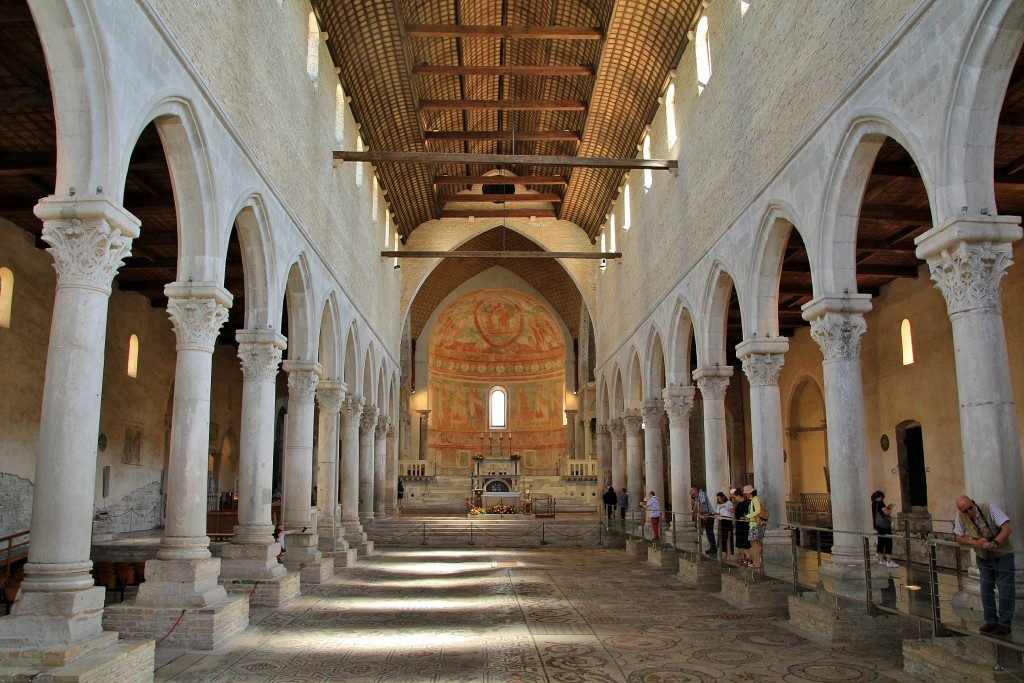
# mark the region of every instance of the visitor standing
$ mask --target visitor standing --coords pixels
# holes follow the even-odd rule
[[[873,525],[878,537],[876,545],[876,552],[878,563],[891,569],[898,568],[899,565],[892,560],[892,553],[893,545],[891,515],[894,505],[890,504],[886,505],[884,501],[885,493],[879,490],[871,494],[871,502]]]
[[[618,504],[618,497],[613,486],[609,486],[602,498],[608,522],[612,521],[615,509]]]
[[[648,498],[644,505],[651,523],[653,542],[657,544],[660,540],[660,524],[661,512],[660,503],[654,491],[650,490]]]
[[[695,516],[697,521],[703,528],[709,543],[709,548],[704,552],[709,555],[717,555],[718,550],[714,530],[714,511],[705,491],[697,488],[690,488],[690,494],[692,505],[692,511]]]
[[[750,507],[750,502],[739,489],[734,489],[734,507],[735,523],[734,528],[735,544],[739,557],[738,563],[748,567],[751,563],[750,554],[751,544],[749,538],[749,523],[747,517]]]
[[[620,513],[620,517],[623,525],[624,525],[629,504],[629,497],[626,488],[622,488],[618,500],[618,505]]]
[[[978,503],[965,495],[959,497],[956,502],[958,510],[954,524],[954,533],[957,543],[973,547],[980,576],[980,590],[985,624],[980,627],[980,632],[996,635],[1009,635],[1014,612],[1015,590],[1014,574],[1015,566],[1011,537],[1012,525],[1007,515],[993,503]],[[997,608],[995,594],[998,590],[999,599]]]
[[[731,560],[731,556],[734,551],[734,506],[731,500],[722,492],[717,492],[716,497],[717,506],[716,509],[716,516],[719,521],[719,535],[718,533],[719,546],[722,551],[722,559],[727,562]]]

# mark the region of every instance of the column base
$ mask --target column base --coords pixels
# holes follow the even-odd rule
[[[1021,653],[1001,645],[991,639],[977,636],[904,640],[902,652],[904,672],[919,679],[938,682],[957,681],[1004,683],[1019,681],[1024,673],[1024,664]]]
[[[154,640],[137,641],[119,640],[117,632],[102,632],[74,645],[35,647],[9,647],[9,641],[0,641],[0,681],[65,681],[70,683],[104,681],[117,681],[121,683],[142,683],[154,681]]]
[[[348,548],[347,550],[334,553],[328,553],[326,556],[330,557],[334,563],[334,569],[336,573],[342,569],[356,564],[358,560],[358,548]]]
[[[674,571],[678,571],[678,553],[672,547],[658,546],[649,546],[647,550],[647,563],[661,569],[665,569]]]
[[[228,595],[222,586],[217,586],[227,596],[221,602],[201,607],[177,606],[155,606],[141,605],[136,601],[108,607],[104,612],[103,623],[105,628],[116,630],[124,637],[163,639],[162,643],[175,647],[206,650],[216,649],[249,626],[249,599],[244,595]]]
[[[300,576],[301,584],[305,585],[310,584],[316,585],[324,582],[334,576],[334,566],[333,559],[329,558],[322,558],[318,561],[314,562],[294,562],[286,561],[284,566],[288,568],[289,572],[293,572]]]
[[[788,597],[789,624],[810,637],[824,640],[831,644],[860,643],[885,643],[914,637],[919,633],[916,626],[910,619],[892,615],[869,615],[863,606],[826,593],[808,592],[801,595],[793,595]]]
[[[833,561],[822,565],[819,570],[819,580],[827,586],[827,590],[840,596],[857,600],[865,600],[865,567],[862,561],[854,563],[840,563]],[[881,591],[887,587],[890,579],[888,570],[873,562],[867,566],[870,573],[870,586],[872,593],[872,601],[881,602]]]
[[[251,607],[260,607],[281,608],[300,595],[301,591],[300,575],[293,573],[284,573],[284,575],[266,579],[226,578],[222,575],[219,582],[227,591],[231,595],[244,595],[248,600]],[[284,570],[283,565],[277,565]]]
[[[221,558],[208,558],[192,560],[147,560],[145,570],[145,580],[139,588],[136,604],[149,607],[171,607],[179,610],[186,607],[206,607],[220,603],[227,598],[226,590],[217,583],[221,565]]]
[[[11,615],[0,618],[0,648],[10,640],[27,647],[67,646],[97,637],[103,632],[102,620],[106,590],[100,586],[84,590],[49,592],[22,590],[13,607]]]
[[[703,561],[698,555],[682,554],[678,556],[678,572],[684,583],[698,588],[706,592],[720,592],[722,588],[722,566],[719,562]]]
[[[319,537],[317,546],[321,552],[328,556],[336,552],[341,554],[349,549],[349,543],[345,537],[345,528],[341,526],[336,527],[333,532],[328,519],[327,526],[318,526]]]
[[[792,532],[785,529],[773,529],[765,531],[765,537],[762,544],[762,563],[766,564],[791,566],[792,560]]]
[[[648,552],[649,544],[645,541],[637,539],[627,539],[625,549],[627,556],[637,559],[641,559],[646,560],[648,556]]]
[[[739,608],[766,607],[776,607],[785,606],[793,592],[790,585],[768,577],[759,571],[744,568],[721,573],[721,591],[719,595],[723,600]]]
[[[241,545],[232,543],[223,546],[221,553],[221,564],[218,583],[226,586],[225,579],[256,580],[272,580],[281,578],[287,574],[287,570],[277,559],[277,553],[279,546],[275,543],[266,543],[258,545]]]

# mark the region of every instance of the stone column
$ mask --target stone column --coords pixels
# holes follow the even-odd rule
[[[613,486],[609,434],[609,426],[605,423],[598,423],[596,426],[596,435],[595,444],[600,476],[599,482],[600,488],[605,489],[609,486]]]
[[[374,519],[374,470],[375,428],[378,420],[379,410],[376,406],[367,406],[363,410],[360,420],[359,493],[359,515],[361,520],[365,521]]]
[[[730,366],[722,367],[716,366],[694,370],[693,377],[701,393],[704,414],[706,491],[712,496],[715,492],[729,488],[729,459],[724,400],[725,395],[733,370]]]
[[[576,419],[577,411],[573,410],[564,410],[566,421],[566,432],[568,444],[567,455],[568,459],[577,459],[576,446]]]
[[[274,427],[274,410],[277,372],[286,343],[285,338],[274,330],[244,330],[236,331],[243,377],[239,454],[238,497],[238,523],[234,528],[233,544],[269,546],[273,544],[273,523],[271,518]]]
[[[407,413],[402,413],[399,422],[399,449],[398,460],[406,460],[410,459],[409,449],[411,429],[411,416]]]
[[[587,458],[587,451],[585,447],[585,439],[583,427],[583,419],[577,415],[575,422],[575,442],[576,446],[575,451],[575,457],[582,460]]]
[[[282,520],[286,527],[306,527],[308,534],[313,524],[311,499],[312,482],[314,400],[322,368],[318,362],[285,360],[282,367],[288,374],[288,399],[286,452],[284,458],[284,470],[285,490]],[[289,535],[294,536],[301,532],[289,529]]]
[[[737,356],[741,361],[750,386],[750,413],[755,487],[768,508],[770,515],[769,521],[773,526],[785,523],[785,500],[782,409],[778,381],[789,345],[787,339],[782,337],[745,340],[736,347]],[[789,552],[789,533],[785,529],[773,528],[766,531],[765,552],[777,560],[780,552]]]
[[[640,502],[645,499],[644,480],[644,471],[642,457],[641,430],[643,420],[639,412],[635,410],[629,410],[624,413],[622,418],[626,439],[626,469],[627,487],[631,507],[639,506]]]
[[[661,501],[666,501],[664,477],[664,463],[662,433],[662,428],[665,415],[665,409],[661,400],[649,400],[642,403],[641,410],[644,427],[644,465],[645,489],[655,491]]]
[[[431,410],[418,410],[419,418],[419,435],[418,460],[428,460],[429,414]]]
[[[610,437],[610,448],[612,485],[615,486],[617,491],[626,487],[626,472],[623,436],[623,424],[621,418],[610,419],[607,425]]]
[[[590,428],[591,423],[590,416],[585,416],[580,420],[581,430],[583,435],[584,447],[584,453],[583,457],[587,459],[597,459],[596,450],[594,442],[594,435]],[[608,487],[606,483],[605,488]]]
[[[1024,487],[1019,435],[1000,297],[1000,281],[1011,264],[1012,243],[1022,237],[1019,216],[968,217],[953,218],[916,238],[918,257],[927,260],[932,278],[945,299],[952,328],[960,418],[965,493],[978,499],[996,502],[1014,522],[1013,538],[1017,549],[1024,547],[1024,498],[1019,494]]]
[[[167,498],[165,530],[155,560],[146,561],[145,582],[140,586],[135,605],[142,606],[206,606],[227,599],[226,590],[217,583],[221,560],[211,557],[206,529],[207,463],[209,452],[210,394],[212,379],[212,356],[218,331],[226,319],[232,295],[214,283],[171,283],[164,288],[169,301],[168,310],[177,338],[177,353],[173,405],[172,429],[167,488],[172,493]]]
[[[865,417],[860,358],[860,340],[866,329],[864,315],[871,307],[869,295],[854,294],[841,297],[819,297],[804,305],[802,316],[811,323],[811,336],[822,350],[825,410],[828,419],[827,442],[833,525],[836,530],[866,534],[872,533],[870,509],[864,505],[864,491],[871,491],[868,473]],[[858,578],[863,593],[863,551],[859,538],[848,533],[835,535],[831,562],[821,568],[821,575],[835,581],[835,591],[842,593],[855,592]]]
[[[346,537],[351,542],[359,542],[365,540],[359,518],[360,470],[360,444],[359,431],[364,402],[363,397],[349,396],[343,403],[341,409],[342,425],[341,472],[340,480],[341,484],[342,516]]]
[[[317,507],[319,532],[321,549],[333,551],[336,541],[340,551],[348,548],[343,539],[344,528],[338,515],[339,414],[348,387],[343,381],[320,381],[317,386],[316,397],[319,408],[318,467],[317,480],[318,484]]]
[[[671,385],[663,390],[662,394],[669,420],[670,474],[672,497],[672,508],[674,513],[685,515],[690,511],[691,503],[689,492],[691,485],[691,473],[689,430],[689,418],[695,394],[695,387],[688,385]]]
[[[0,617],[0,639],[18,640],[40,646],[67,644],[100,635],[105,590],[95,586],[90,569],[96,451],[99,427],[108,306],[112,280],[139,233],[139,220],[101,195],[77,197],[46,197],[35,208],[35,213],[43,222],[42,239],[49,243],[57,278],[43,391],[38,456],[36,460],[31,535],[25,579],[10,617]]]
[[[386,437],[390,422],[390,417],[381,415],[374,428],[373,482],[374,504],[373,509],[376,516],[384,516],[385,512],[386,488],[386,452],[387,444]]]
[[[394,424],[389,424],[386,437],[386,461],[385,484],[386,493],[385,502],[385,512],[392,515],[397,513],[398,450],[399,431]]]

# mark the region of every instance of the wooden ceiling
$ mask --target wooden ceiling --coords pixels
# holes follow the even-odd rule
[[[677,3],[595,1],[587,5],[565,1],[439,0],[423,3],[320,0],[314,3],[324,22],[333,16],[332,50],[345,34],[363,54],[362,64],[339,62],[368,142],[377,149],[486,154],[511,152],[511,112],[499,109],[417,110],[417,103],[425,99],[552,99],[585,101],[590,109],[516,111],[516,153],[577,154],[628,156],[648,118],[655,101],[625,94],[622,127],[634,132],[613,131],[594,105],[618,94],[598,91],[601,71],[618,67],[608,63],[609,50],[643,51],[662,38],[644,36],[653,23],[638,23],[636,17],[675,6],[682,36],[692,13]],[[41,45],[25,0],[0,0],[0,215],[34,235],[41,249],[41,225],[31,212],[36,201],[55,192],[56,130],[49,83]],[[917,277],[922,263],[914,254],[913,238],[930,227],[929,199],[910,156],[890,139],[883,144],[865,189],[857,241],[858,290],[876,295],[897,278]],[[142,134],[133,153],[126,183],[125,208],[142,219],[141,235],[115,281],[119,289],[140,292],[157,307],[166,306],[162,287],[176,278],[177,226],[172,186],[159,137],[151,126]],[[580,293],[559,263],[551,261],[474,258],[444,260],[425,283],[412,307],[411,322],[417,331],[437,304],[466,279],[498,263],[518,274],[549,300],[575,337],[579,332]],[[409,227],[441,214],[446,196],[483,182],[478,177],[492,168],[485,163],[442,166],[381,163],[377,169],[395,210]],[[551,205],[588,230],[604,215],[622,173],[605,169],[538,167],[509,169],[532,178],[531,189],[562,198]],[[996,211],[1004,215],[1024,214],[1024,63],[1018,58],[1002,108],[995,149]],[[807,324],[799,316],[800,306],[812,298],[808,259],[796,231],[792,232],[780,283],[780,331],[787,336]],[[430,37],[408,26],[526,26],[601,29],[602,39]],[[236,239],[229,248],[225,286],[237,297],[221,339],[230,342],[244,312],[241,259]],[[462,250],[536,250],[540,247],[515,234],[494,229],[463,245]],[[728,325],[729,347],[740,341],[738,306],[732,305]],[[665,74],[644,81],[657,96]],[[524,140],[525,131],[534,131],[536,140]],[[625,70],[633,57],[621,55]],[[382,102],[375,115],[373,97]]]
[[[633,161],[669,75],[687,42],[686,35],[699,0],[363,0],[312,0],[367,149],[365,155],[336,155],[343,159],[366,158],[377,160],[376,173],[403,239],[425,221],[464,214],[446,207],[453,195],[473,187],[474,178],[499,168],[531,179],[514,181],[545,195],[555,208],[542,215],[575,222],[593,239],[598,234],[629,164],[609,168],[612,161]],[[516,210],[513,196],[504,202],[475,209],[476,218],[500,218]]]

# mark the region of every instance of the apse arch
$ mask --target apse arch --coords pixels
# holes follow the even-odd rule
[[[857,293],[856,270],[856,243],[859,226],[859,218],[866,185],[879,150],[887,137],[891,138],[906,150],[919,170],[925,190],[928,196],[933,225],[935,224],[935,207],[932,195],[934,183],[929,180],[935,175],[927,164],[929,158],[919,152],[925,147],[915,137],[905,132],[909,127],[891,122],[892,112],[862,111],[853,116],[835,156],[827,182],[822,206],[820,239],[809,251],[809,258],[815,258],[813,253],[817,252],[819,278],[814,281],[815,296],[831,295],[844,292]]]

